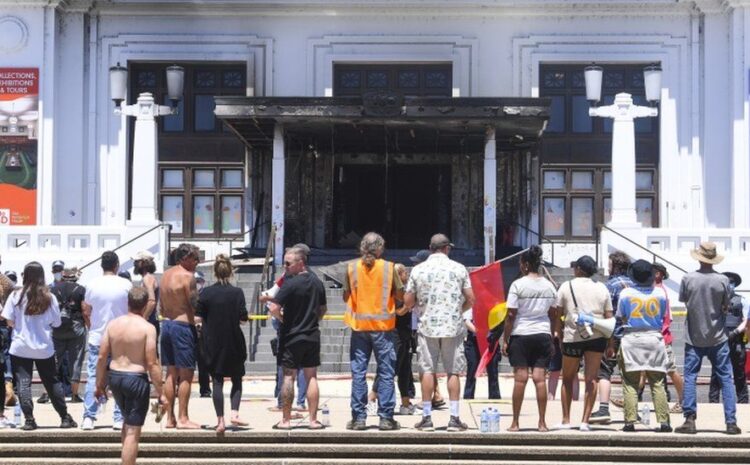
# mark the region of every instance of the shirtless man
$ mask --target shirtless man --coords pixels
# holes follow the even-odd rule
[[[194,272],[199,261],[198,248],[194,245],[183,243],[173,252],[177,265],[165,271],[161,281],[160,292],[161,313],[166,319],[161,324],[161,355],[163,364],[167,367],[167,376],[165,382],[165,393],[167,401],[167,417],[166,428],[191,429],[201,428],[198,424],[190,421],[188,415],[188,405],[196,362],[197,335],[195,326],[196,322],[195,312],[198,300],[198,293]],[[179,400],[179,413],[177,418],[174,413],[175,391]]]
[[[122,412],[124,423],[121,434],[122,445],[121,460],[122,465],[136,464],[140,434],[148,410],[150,389],[148,373],[162,405],[166,402],[162,389],[162,371],[156,355],[156,329],[142,317],[150,296],[148,291],[142,287],[134,287],[128,294],[128,314],[115,319],[108,324],[102,339],[97,362],[95,395],[98,400],[106,395],[107,378],[116,402]],[[108,370],[107,361],[111,355],[111,360]],[[109,377],[106,376],[109,369]]]

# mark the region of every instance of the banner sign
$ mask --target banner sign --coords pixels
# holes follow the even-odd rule
[[[35,68],[0,68],[0,226],[17,225],[36,225],[37,157],[37,142],[36,138],[38,123],[39,70]]]

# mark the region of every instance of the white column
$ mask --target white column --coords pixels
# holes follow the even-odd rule
[[[608,225],[614,227],[641,227],[640,223],[638,223],[635,205],[636,194],[635,179],[636,172],[635,153],[635,140],[634,119],[640,117],[653,117],[659,115],[656,108],[633,105],[632,95],[625,93],[618,93],[612,106],[590,108],[589,112],[590,116],[613,118],[612,157],[612,217]]]
[[[158,137],[156,116],[160,115],[151,93],[141,93],[138,98],[136,105],[132,106],[136,117],[133,149],[132,182],[132,195],[129,225],[152,225],[158,223],[157,206],[157,167]]]
[[[496,195],[497,183],[496,150],[496,132],[494,127],[487,127],[485,135],[484,160],[484,248],[485,265],[495,261],[496,227]]]
[[[272,222],[276,229],[275,242],[275,261],[277,265],[281,265],[283,261],[284,249],[285,190],[285,146],[283,126],[277,123],[274,129],[273,154],[272,163]]]
[[[746,228],[750,226],[750,144],[748,140],[750,129],[750,113],[748,105],[748,70],[750,39],[747,31],[750,24],[750,10],[742,7],[735,7],[731,15],[731,33],[730,38],[732,55],[731,82],[732,108],[731,207],[731,225],[735,228]]]
[[[37,121],[39,138],[37,147],[39,162],[37,166],[37,216],[36,225],[53,225],[55,211],[58,206],[54,201],[54,177],[55,149],[54,122],[55,107],[56,63],[56,27],[57,21],[56,10],[54,6],[46,6],[44,10],[44,34],[43,65],[40,70],[39,120]],[[64,157],[64,153],[61,149],[57,151]]]

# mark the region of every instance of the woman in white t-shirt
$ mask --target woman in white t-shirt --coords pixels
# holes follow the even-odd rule
[[[19,428],[25,430],[33,430],[37,428],[33,413],[33,403],[30,389],[34,364],[53,406],[61,418],[61,428],[73,428],[78,425],[67,412],[62,384],[57,376],[52,337],[52,328],[60,326],[61,322],[60,313],[57,301],[50,293],[44,279],[44,268],[37,262],[31,262],[24,267],[22,289],[14,291],[7,300],[1,315],[13,329],[13,335],[9,352],[11,356],[13,372],[17,385],[21,408],[25,417],[25,424]]]
[[[545,380],[547,367],[553,352],[551,330],[555,312],[554,307],[556,296],[556,290],[553,284],[538,273],[543,252],[539,246],[533,246],[521,254],[520,261],[521,272],[526,276],[516,280],[511,284],[506,304],[508,312],[505,324],[503,351],[509,357],[509,361],[514,370],[513,411],[513,421],[508,431],[519,431],[519,417],[525,389],[531,370],[536,392],[539,415],[538,430],[543,432],[548,430],[545,419],[547,398],[547,393]]]

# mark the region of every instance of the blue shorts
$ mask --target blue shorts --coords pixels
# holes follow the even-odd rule
[[[185,322],[164,320],[161,325],[161,357],[162,365],[167,366],[173,366],[177,368],[191,369],[195,369],[196,360],[197,338],[197,333],[194,325]]]

